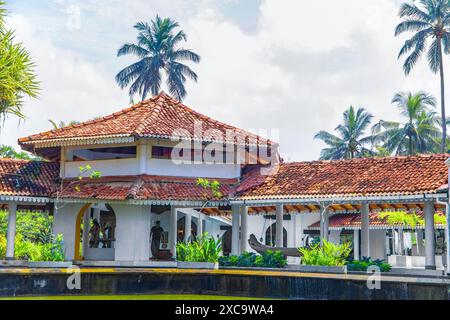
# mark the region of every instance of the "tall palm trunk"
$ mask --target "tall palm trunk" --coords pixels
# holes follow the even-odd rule
[[[441,39],[438,39],[439,61],[440,59],[440,73],[441,95],[441,109],[442,131],[442,137],[441,152],[444,153],[446,152],[446,143],[447,131],[446,120],[445,99],[445,89],[444,72],[443,61],[442,48]]]

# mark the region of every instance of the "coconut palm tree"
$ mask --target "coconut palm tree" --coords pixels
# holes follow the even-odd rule
[[[131,98],[138,93],[143,101],[150,91],[151,95],[156,95],[160,92],[162,80],[162,70],[165,73],[167,86],[171,94],[177,99],[181,101],[187,94],[185,87],[185,83],[188,78],[197,82],[198,75],[186,65],[181,62],[188,61],[196,63],[200,62],[200,56],[192,51],[179,46],[181,42],[187,40],[186,34],[182,30],[175,32],[180,25],[169,18],[161,18],[157,15],[155,19],[149,24],[142,22],[138,23],[133,27],[139,31],[136,44],[125,44],[118,51],[117,56],[134,55],[138,57],[139,61],[125,68],[117,74],[116,81],[122,89],[130,85],[129,94]]]
[[[413,3],[405,3],[401,5],[399,16],[404,20],[396,27],[395,34],[397,36],[405,32],[414,32],[413,36],[405,42],[399,53],[399,58],[408,54],[403,66],[405,74],[408,75],[424,52],[427,50],[427,58],[430,69],[435,73],[439,72],[440,76],[441,96],[441,118],[446,120],[444,80],[444,71],[443,54],[450,54],[450,0],[419,0],[420,6]],[[441,152],[445,152],[447,133],[445,121],[441,121],[442,131]],[[429,40],[431,42],[428,47]]]
[[[22,118],[26,118],[22,112],[23,100],[26,97],[37,97],[39,90],[39,84],[36,80],[34,69],[34,65],[29,54],[20,43],[15,43],[14,32],[6,29],[4,21],[6,12],[4,8],[5,2],[0,0],[0,120],[4,120],[9,114]]]
[[[369,149],[364,146],[371,144],[371,137],[363,137],[367,128],[370,124],[373,116],[363,108],[359,108],[355,111],[354,107],[350,105],[350,108],[344,112],[343,117],[344,121],[334,130],[338,132],[339,136],[330,133],[325,131],[321,131],[313,138],[319,139],[326,143],[329,147],[322,150],[321,155],[321,160],[328,160],[349,159],[366,156],[372,153]]]
[[[402,115],[407,118],[406,122],[402,123],[391,121],[381,121],[372,128],[373,139],[377,143],[379,143],[390,152],[399,155],[413,155],[419,153],[432,153],[439,149],[441,133],[439,127],[440,120],[437,114],[433,110],[436,105],[436,99],[432,96],[424,92],[412,93],[408,93],[400,92],[395,95],[392,101],[401,112]]]

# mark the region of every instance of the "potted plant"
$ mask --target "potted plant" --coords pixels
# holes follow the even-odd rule
[[[219,265],[219,258],[222,251],[221,239],[216,239],[207,233],[205,233],[192,242],[184,243],[178,243],[177,248],[178,268],[185,269],[218,269]]]

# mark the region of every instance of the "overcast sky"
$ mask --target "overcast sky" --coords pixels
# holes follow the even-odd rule
[[[294,0],[71,0],[8,0],[10,12],[9,25],[16,29],[17,39],[23,42],[34,58],[43,90],[39,100],[26,102],[25,113],[29,119],[19,124],[15,118],[9,118],[0,132],[0,144],[16,145],[17,138],[50,129],[49,118],[57,121],[86,120],[122,109],[130,104],[127,92],[118,88],[114,81],[115,74],[134,59],[115,57],[121,43],[134,41],[136,33],[132,26],[139,21],[150,21],[157,14],[176,19],[188,35],[187,47],[202,55],[202,63],[193,67],[200,77],[198,83],[189,83],[186,104],[196,110],[221,121],[246,129],[278,129],[282,155],[289,161],[317,159],[324,145],[312,137],[321,129],[332,131],[341,120],[342,112],[350,105],[367,108],[376,118],[399,120],[398,112],[389,102],[396,91],[425,90],[437,96],[439,92],[438,77],[430,72],[424,59],[408,78],[403,75],[401,62],[396,58],[404,38],[394,38],[399,2],[395,0],[328,0],[316,1]],[[450,78],[450,61],[446,56],[446,71]]]

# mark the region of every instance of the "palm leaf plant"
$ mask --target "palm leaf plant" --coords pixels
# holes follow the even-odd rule
[[[431,71],[440,75],[441,101],[441,119],[446,119],[445,102],[444,61],[443,54],[450,54],[450,0],[418,0],[420,1],[406,3],[402,4],[399,13],[402,22],[396,26],[395,35],[397,36],[406,32],[411,32],[414,34],[407,40],[406,40],[399,53],[398,58],[407,56],[404,62],[403,67],[405,74],[408,76],[426,50],[426,57]],[[441,149],[440,150],[443,154],[446,150],[447,129],[445,121],[442,121]]]
[[[422,91],[417,93],[407,93],[401,92],[396,94],[391,102],[395,104],[407,121],[404,123],[382,120],[372,128],[373,139],[376,143],[380,143],[388,151],[397,155],[413,155],[419,153],[433,153],[439,146],[440,131],[438,126],[439,122],[439,118],[433,110],[436,104],[436,98]]]
[[[188,49],[181,47],[180,44],[187,41],[187,37],[183,30],[175,30],[179,28],[179,23],[169,18],[162,18],[158,16],[149,24],[144,22],[137,23],[134,27],[138,32],[137,42],[124,44],[118,51],[117,56],[132,55],[136,56],[140,60],[123,69],[117,74],[116,79],[118,84],[122,89],[129,86],[129,94],[132,99],[135,94],[139,94],[144,101],[148,94],[156,95],[160,92],[163,79],[162,71],[165,73],[167,86],[172,96],[181,101],[187,94],[185,87],[186,79],[197,81],[199,76],[187,65],[182,62],[188,62],[199,63],[201,59],[199,55]]]
[[[326,143],[329,147],[322,150],[321,155],[321,160],[329,160],[350,159],[362,157],[373,152],[366,147],[371,143],[371,137],[364,137],[366,129],[369,127],[373,116],[363,108],[358,108],[356,111],[352,105],[350,108],[343,113],[343,124],[338,125],[335,130],[339,134],[337,135],[324,131],[320,131],[314,138],[319,139]]]
[[[39,88],[39,84],[36,79],[34,68],[34,64],[29,54],[21,43],[15,43],[14,32],[6,29],[4,21],[6,12],[4,8],[5,2],[0,0],[0,120],[4,120],[9,115],[13,115],[22,119],[26,118],[22,112],[23,103],[24,97],[29,97],[34,98],[38,96]]]

